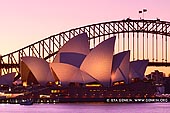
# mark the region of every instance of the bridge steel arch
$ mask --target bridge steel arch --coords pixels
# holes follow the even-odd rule
[[[89,25],[73,29],[63,32],[56,34],[27,46],[11,53],[4,55],[0,57],[1,62],[0,67],[1,72],[0,73],[6,74],[7,73],[14,72],[14,71],[19,73],[20,68],[19,66],[20,62],[20,58],[24,56],[33,56],[37,57],[42,58],[50,62],[54,59],[55,55],[60,48],[70,39],[75,36],[84,32],[88,33],[89,39],[90,47],[93,48],[99,43],[105,40],[114,35],[117,37],[116,42],[115,48],[116,53],[126,50],[131,50],[131,60],[144,59],[149,59],[149,66],[170,66],[170,58],[168,54],[168,41],[170,44],[170,22],[157,20],[134,20],[128,18],[128,19],[124,20],[116,21],[105,22],[96,24]]]

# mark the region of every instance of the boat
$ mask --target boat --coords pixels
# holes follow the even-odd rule
[[[22,100],[21,100],[19,104],[22,105],[33,105],[33,100],[31,99],[25,99],[27,100],[24,99]]]

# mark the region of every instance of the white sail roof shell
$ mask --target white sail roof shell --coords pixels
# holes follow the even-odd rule
[[[74,66],[68,64],[60,63],[51,63],[50,65],[53,70],[58,77],[61,82],[63,86],[68,85],[70,82],[83,83],[95,82],[96,80],[88,74],[82,71],[78,68]]]
[[[124,80],[122,81],[125,81],[125,83],[128,83],[129,73],[130,56],[130,51],[125,51],[120,53],[119,53],[113,56],[112,72],[111,78],[112,82],[120,81]]]
[[[130,79],[135,78],[140,78],[142,80],[144,78],[144,74],[146,70],[147,66],[149,62],[149,60],[136,60],[138,61],[134,61],[130,62],[130,71],[129,75]]]
[[[47,82],[54,82],[55,80],[51,72],[48,62],[47,62],[43,59],[35,57],[22,57],[21,59],[26,65],[30,70],[38,82],[42,85],[46,85]],[[27,75],[22,75],[25,76],[29,76]]]
[[[61,47],[63,48],[60,48],[56,56],[57,57],[55,57],[53,62],[60,63],[60,53],[65,52],[67,52],[78,53],[86,55],[88,54],[90,50],[89,51],[90,45],[89,47],[88,37],[86,33],[81,33],[83,34],[80,34],[76,36],[71,39],[65,44]]]
[[[2,76],[0,76],[0,85],[5,85],[12,86],[14,79],[16,73],[14,72],[12,73],[6,74]]]
[[[110,85],[110,81],[112,65],[113,54],[114,50],[115,40],[117,38],[113,37],[111,38],[110,38],[104,41],[99,44],[87,55],[82,64],[80,67],[81,70],[89,74],[99,81],[99,82],[105,86],[109,86]]]

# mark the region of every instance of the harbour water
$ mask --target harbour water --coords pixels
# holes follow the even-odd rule
[[[36,104],[28,106],[21,105],[17,104],[0,104],[0,113],[170,113],[170,103],[59,103],[57,104]]]

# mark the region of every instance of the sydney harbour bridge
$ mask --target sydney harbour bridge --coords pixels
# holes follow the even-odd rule
[[[75,36],[84,32],[86,32],[89,37],[89,40],[90,48],[93,48],[98,44],[103,41],[115,35],[116,36],[115,53],[121,52],[126,50],[130,50],[131,54],[131,61],[138,60],[148,59],[149,61],[148,67],[149,66],[170,66],[170,52],[169,54],[170,42],[170,22],[166,21],[162,21],[158,19],[154,20],[146,20],[142,19],[138,20],[133,20],[129,18],[126,18],[128,19],[117,21],[113,21],[94,24],[81,27],[73,29],[53,35],[49,37],[34,43],[18,50],[8,54],[1,56],[0,59],[1,60],[0,65],[1,74],[5,74],[13,72],[20,72],[20,58],[26,56],[36,56],[34,57],[42,58],[49,62],[52,62],[58,50],[70,39]]]

